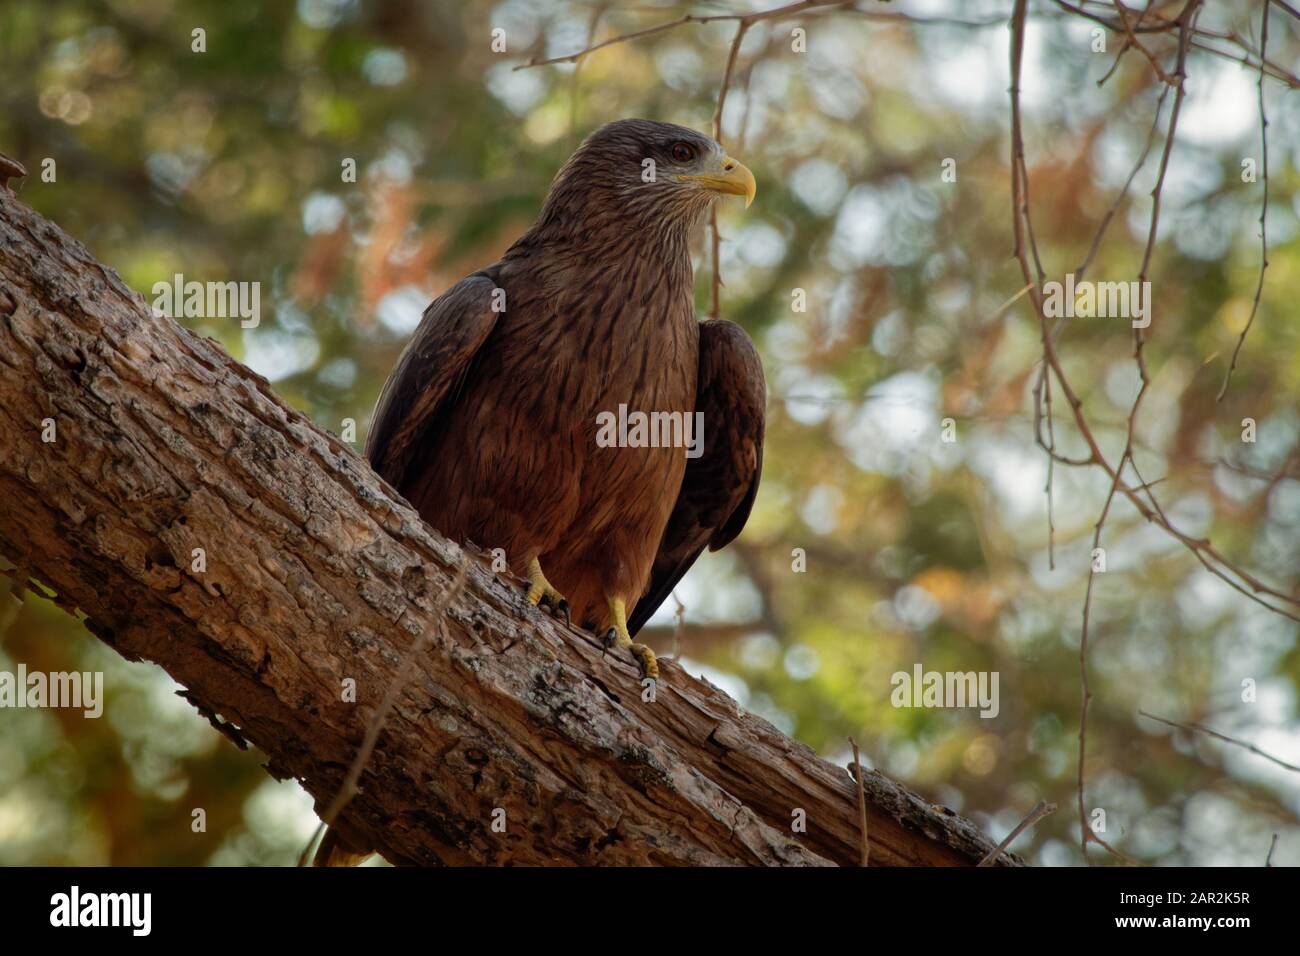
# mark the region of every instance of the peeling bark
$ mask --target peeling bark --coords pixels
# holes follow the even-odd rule
[[[850,775],[665,660],[656,701],[644,704],[635,666],[602,650],[599,638],[551,619],[524,602],[522,581],[492,573],[485,556],[440,538],[351,448],[318,429],[218,346],[162,316],[63,232],[0,189],[0,553],[53,590],[61,607],[83,611],[90,630],[128,659],[154,661],[187,688],[187,699],[234,740],[250,741],[268,755],[272,775],[297,778],[323,808],[339,788],[371,716],[462,560],[470,563],[467,581],[399,698],[339,827],[353,840],[369,842],[395,864],[497,864],[854,865],[859,857],[856,785]],[[865,779],[873,865],[972,865],[993,846],[973,825],[874,772]],[[355,679],[358,704],[342,702],[343,679]],[[807,833],[791,832],[795,809],[806,812]],[[505,810],[506,832],[492,832],[493,810]],[[195,548],[206,554],[206,572],[191,571]],[[55,422],[56,441],[41,441],[45,419]]]

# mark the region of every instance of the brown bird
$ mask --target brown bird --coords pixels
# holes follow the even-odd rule
[[[606,643],[628,649],[648,679],[659,676],[654,653],[632,638],[707,546],[716,551],[741,532],[760,482],[766,387],[758,354],[744,330],[727,320],[696,321],[688,239],[718,195],[755,196],[755,177],[711,139],[679,125],[627,119],[605,125],[587,138],[556,176],[537,222],[495,263],[460,281],[431,303],[380,393],[365,452],[375,469],[445,536],[504,551],[512,570],[529,579],[528,599],[604,632]],[[316,865],[347,865],[367,854],[331,827],[315,856]],[[617,433],[610,421],[640,413],[659,425]]]
[[[716,550],[734,539],[746,522],[760,479],[766,391],[759,357],[747,334],[731,321],[695,319],[689,237],[719,195],[755,196],[755,177],[711,139],[680,125],[621,119],[593,132],[557,174],[537,222],[497,262],[464,279],[431,303],[378,398],[365,453],[374,467],[430,524],[452,539],[504,550],[511,569],[530,580],[527,597],[600,632],[633,655],[647,678],[659,676],[653,651],[631,640],[706,546]],[[611,419],[652,414],[658,424],[611,445]],[[701,440],[693,451],[680,446],[688,436]],[[687,431],[702,421],[702,436]]]

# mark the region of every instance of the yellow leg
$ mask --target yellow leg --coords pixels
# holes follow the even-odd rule
[[[542,571],[539,560],[535,557],[530,560],[528,567],[528,576],[530,583],[526,598],[534,605],[546,605],[552,608],[555,613],[563,615],[567,623],[569,619],[569,605],[566,599],[548,581]]]
[[[627,648],[640,667],[642,676],[657,680],[659,675],[656,656],[648,646],[633,641],[627,629],[625,601],[621,598],[612,596],[608,598],[612,624],[605,637],[606,646],[616,643],[620,648]]]

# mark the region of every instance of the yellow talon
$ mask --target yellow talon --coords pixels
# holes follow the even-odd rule
[[[626,621],[626,609],[624,600],[619,597],[609,597],[609,601],[612,623],[605,637],[606,646],[615,642],[619,647],[628,649],[632,656],[638,663],[643,678],[648,678],[657,681],[659,674],[656,655],[647,645],[634,642],[629,634]]]
[[[530,584],[527,594],[528,601],[535,606],[543,604],[549,606],[558,614],[563,614],[565,621],[569,623],[569,605],[566,599],[548,581],[542,571],[539,560],[535,557],[529,561],[528,570],[528,576]]]

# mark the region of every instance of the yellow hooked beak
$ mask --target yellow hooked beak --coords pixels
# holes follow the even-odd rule
[[[691,175],[678,176],[679,181],[696,181],[715,192],[723,194],[744,196],[746,208],[750,206],[756,194],[756,181],[751,171],[740,162],[724,155],[720,162],[719,172],[715,174]]]

